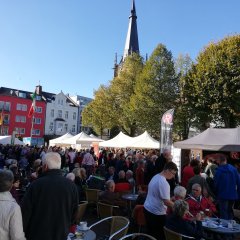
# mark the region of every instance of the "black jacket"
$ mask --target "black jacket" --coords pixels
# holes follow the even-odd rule
[[[40,178],[34,181],[30,186],[23,199],[22,206],[23,225],[24,231],[28,240],[66,240],[69,232],[69,228],[74,221],[75,214],[78,206],[78,194],[77,189],[74,183],[62,176],[61,171],[56,169],[53,169],[43,173]]]

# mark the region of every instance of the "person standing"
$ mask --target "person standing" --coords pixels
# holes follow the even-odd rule
[[[5,240],[26,240],[23,230],[22,217],[21,210],[19,206],[14,199],[9,191],[12,187],[14,178],[13,173],[9,170],[0,170],[0,239]]]
[[[223,154],[219,154],[216,159],[217,162],[219,162],[219,165],[215,172],[214,181],[215,190],[217,201],[218,199],[220,214],[220,218],[227,219],[227,220],[232,219],[233,219],[233,207],[234,201],[239,199],[240,189],[240,178],[237,169],[233,166],[227,163],[227,159],[225,155]]]
[[[61,163],[61,158],[59,154],[55,152],[46,153],[45,159],[42,163],[43,172],[40,177],[33,182],[29,187],[23,199],[22,204],[23,225],[27,240],[66,240],[71,225],[74,221],[78,206],[78,194],[76,186],[70,180],[63,177],[60,169]]]
[[[172,207],[174,203],[170,199],[170,186],[167,180],[174,177],[178,170],[176,164],[172,162],[169,162],[165,164],[163,171],[153,177],[148,186],[148,191],[146,200],[144,204],[144,211],[146,222],[147,232],[154,237],[159,240],[165,239],[163,228],[165,225],[166,219],[166,215],[167,207]]]

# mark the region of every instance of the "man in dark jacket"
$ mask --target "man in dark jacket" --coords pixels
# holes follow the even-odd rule
[[[28,240],[66,240],[69,230],[69,228],[74,221],[74,218],[77,211],[78,203],[78,195],[76,187],[73,182],[63,177],[60,170],[61,162],[61,158],[58,153],[50,152],[46,154],[46,158],[43,162],[43,172],[41,176],[31,184],[23,199],[22,206],[23,223],[24,231]]]
[[[239,174],[237,170],[233,165],[227,164],[227,160],[226,155],[222,154],[218,156],[217,162],[219,162],[219,166],[216,170],[214,178],[214,183],[216,194],[217,199],[219,203],[220,217],[224,219],[233,219],[233,207],[234,201],[239,199],[240,187],[240,179]]]

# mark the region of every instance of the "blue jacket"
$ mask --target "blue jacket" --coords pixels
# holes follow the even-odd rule
[[[229,164],[225,164],[223,165],[219,165],[219,166],[216,170],[214,178],[214,183],[217,199],[224,200],[235,200],[239,199],[240,194],[240,178],[238,172],[236,168]]]

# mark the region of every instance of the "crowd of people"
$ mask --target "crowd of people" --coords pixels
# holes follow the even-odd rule
[[[240,190],[240,176],[236,167],[228,163],[227,156],[219,153],[215,159],[209,158],[204,166],[200,160],[193,159],[181,170],[181,181],[179,181],[180,172],[173,160],[169,150],[165,149],[161,155],[157,150],[135,151],[130,149],[124,150],[102,149],[97,157],[92,149],[78,151],[71,148],[63,149],[59,147],[40,147],[0,145],[0,235],[2,240],[31,240],[48,240],[53,239],[66,240],[71,225],[76,224],[75,217],[79,203],[86,199],[85,188],[100,188],[99,198],[102,202],[119,206],[117,215],[128,215],[126,203],[121,197],[122,193],[130,192],[139,194],[135,204],[143,206],[144,215],[146,220],[146,232],[158,239],[165,239],[164,232],[164,226],[174,231],[199,239],[205,236],[201,222],[204,217],[218,216],[224,219],[233,219],[233,205],[238,203]]]

